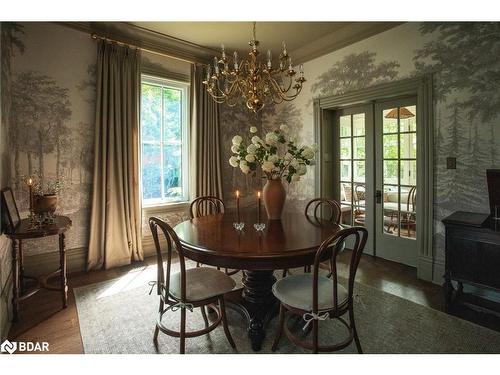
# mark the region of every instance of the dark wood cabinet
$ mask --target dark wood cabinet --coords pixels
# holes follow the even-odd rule
[[[489,215],[464,212],[456,212],[442,220],[446,230],[445,269],[445,282],[444,286],[447,312],[452,304],[462,297],[466,298],[463,292],[463,284],[468,284],[480,288],[484,288],[500,292],[500,223],[496,223]],[[473,303],[481,301],[480,299],[472,298],[467,301]],[[452,281],[456,281],[458,288],[453,287]],[[490,307],[494,304],[490,304],[486,307]]]

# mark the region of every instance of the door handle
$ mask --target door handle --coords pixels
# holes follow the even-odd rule
[[[382,195],[381,190],[376,190],[375,196],[376,200],[376,203],[379,204],[381,203],[381,199]]]

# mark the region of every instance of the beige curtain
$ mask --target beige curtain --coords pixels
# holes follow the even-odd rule
[[[143,254],[141,244],[141,219],[138,180],[139,176],[138,155],[139,127],[140,56],[141,51],[99,40],[97,58],[97,93],[95,125],[95,152],[92,205],[90,228],[90,238],[87,269],[108,268],[129,264],[133,260],[143,260]]]
[[[210,195],[215,196],[222,199],[222,186],[221,171],[220,148],[220,134],[219,113],[218,106],[208,94],[202,82],[204,78],[203,66],[197,65],[192,65],[192,72],[191,88],[192,96],[192,112],[193,116],[192,123],[192,137],[194,147],[192,155],[195,164],[192,167],[196,174],[195,189],[195,197]]]

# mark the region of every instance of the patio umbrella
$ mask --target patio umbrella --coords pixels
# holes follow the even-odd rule
[[[405,107],[400,107],[399,110],[400,115],[399,118],[401,119],[405,119],[410,118],[416,116]],[[396,119],[398,118],[398,115],[397,108],[395,108],[390,111],[385,116],[385,118],[389,118]]]

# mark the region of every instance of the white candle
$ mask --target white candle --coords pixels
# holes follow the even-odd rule
[[[214,57],[214,64],[215,74],[217,75],[219,74],[219,70],[218,61],[217,57]]]
[[[33,207],[33,194],[32,189],[33,181],[30,177],[27,183],[27,184],[29,188],[29,208],[30,212],[32,211]]]
[[[237,51],[234,51],[233,55],[234,59],[234,69],[237,70],[238,70],[239,66],[238,65],[238,55]]]
[[[240,223],[240,203],[239,205],[240,199],[240,194],[239,190],[236,190],[236,198],[237,214],[237,222]]]
[[[261,193],[259,190],[257,194],[258,200],[258,223],[260,223],[261,219],[260,221],[261,214],[260,216],[261,206]]]
[[[207,64],[206,77],[207,82],[210,81],[211,75],[211,67],[212,66],[208,65]]]

